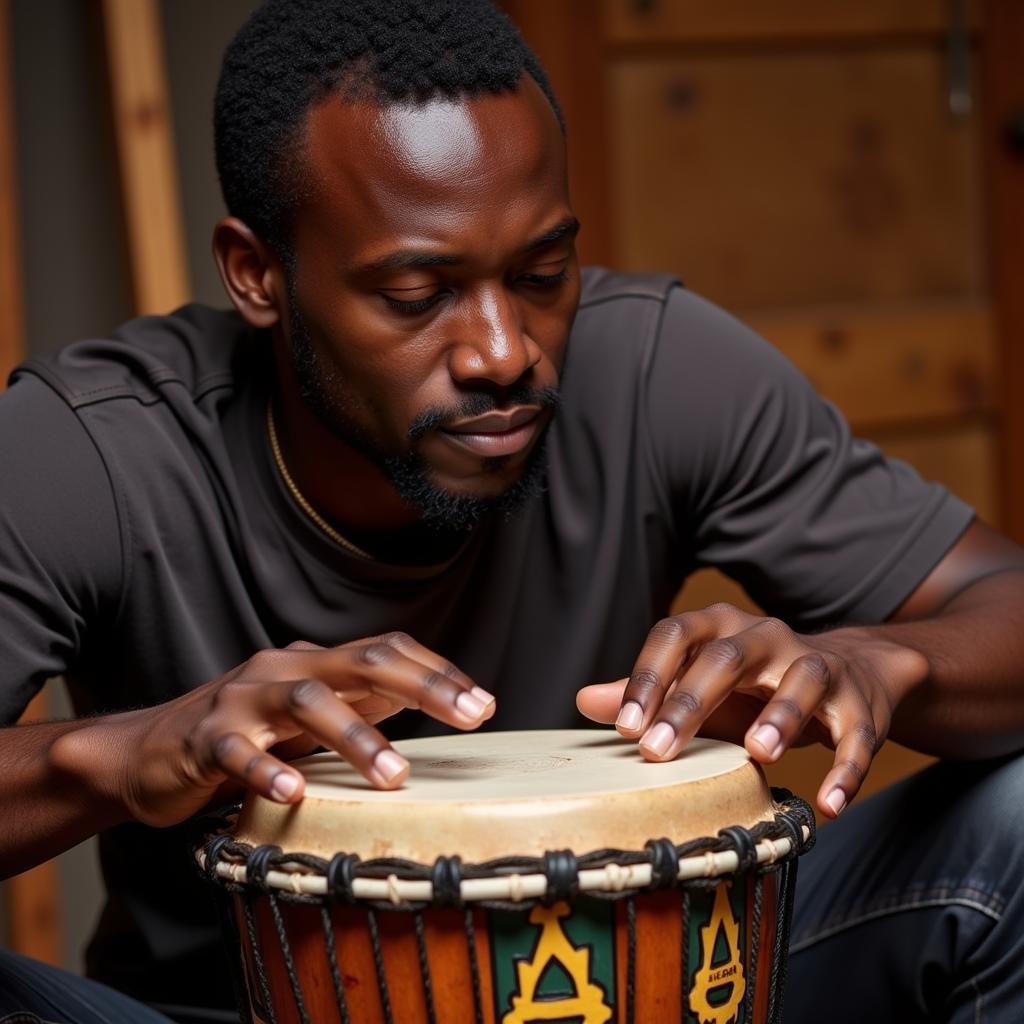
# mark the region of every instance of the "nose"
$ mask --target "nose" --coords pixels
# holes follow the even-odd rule
[[[541,350],[528,334],[514,299],[501,287],[481,289],[458,324],[459,336],[450,352],[450,371],[454,380],[465,385],[476,381],[500,387],[508,387],[520,381],[541,358]]]

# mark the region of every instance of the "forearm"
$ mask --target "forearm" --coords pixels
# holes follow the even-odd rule
[[[113,783],[120,753],[111,738],[116,732],[101,725],[122,716],[105,719],[24,725],[0,730],[0,770],[3,780],[3,826],[0,830],[0,879],[26,870],[124,819],[125,813],[116,796],[117,787]]]
[[[895,694],[896,706],[890,737],[917,750],[942,757],[973,758],[996,756],[1024,748],[1024,570],[1006,570],[979,580],[947,603],[939,613],[919,621],[901,622],[837,631],[891,641],[909,647],[924,655],[930,667],[926,678],[907,692]]]

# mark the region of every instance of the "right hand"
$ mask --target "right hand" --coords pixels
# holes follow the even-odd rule
[[[81,758],[95,759],[98,748],[117,761],[110,797],[122,805],[127,817],[159,828],[181,822],[211,802],[245,787],[280,803],[297,803],[303,796],[304,776],[286,763],[286,758],[301,756],[321,746],[335,750],[378,788],[398,788],[408,776],[410,766],[373,725],[404,708],[419,708],[436,719],[461,729],[472,729],[492,716],[495,699],[449,662],[400,632],[328,648],[298,641],[286,649],[260,651],[242,665],[187,694],[158,706],[96,720],[56,741],[50,757],[65,769],[82,770]],[[96,781],[106,773],[85,770]]]

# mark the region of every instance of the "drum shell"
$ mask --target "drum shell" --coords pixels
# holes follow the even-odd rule
[[[231,896],[241,941],[243,963],[255,1024],[303,1024],[286,964],[290,958],[307,1019],[318,1024],[344,1024],[327,953],[325,923],[329,926],[348,1016],[352,1024],[477,1024],[524,1024],[528,1021],[575,1019],[557,1006],[571,991],[564,983],[562,996],[550,989],[535,1003],[554,1016],[515,1016],[513,996],[529,995],[508,980],[518,978],[515,960],[525,965],[538,955],[544,923],[530,923],[531,913],[542,915],[558,949],[578,951],[570,965],[557,961],[564,980],[571,976],[576,990],[590,986],[592,1016],[574,1014],[584,1024],[671,1024],[746,1024],[768,1020],[769,991],[781,965],[779,912],[785,913],[789,900],[779,900],[787,870],[721,879],[718,884],[644,893],[615,901],[583,897],[574,904],[514,912],[476,908],[471,910],[371,911],[359,906],[315,906],[276,897],[277,921],[267,894]],[[700,1014],[695,992],[702,970],[714,978],[728,973],[732,951],[721,931],[706,941],[719,890],[723,888],[737,928],[744,989],[753,981],[752,1015],[747,1020],[747,999],[717,1012],[715,1000],[735,994],[732,981],[705,983],[703,1005],[712,1005],[712,1016]],[[257,961],[261,962],[271,1005],[266,1006],[257,975]],[[380,983],[374,947],[375,930],[385,984]],[[591,943],[577,941],[584,924],[590,928]],[[508,935],[527,937],[516,950]],[[679,982],[687,977],[685,1010]],[[563,1010],[582,1006],[563,1002]]]

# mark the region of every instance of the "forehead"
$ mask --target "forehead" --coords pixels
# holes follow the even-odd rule
[[[378,104],[368,100],[349,100],[333,96],[312,107],[307,119],[303,172],[306,179],[296,217],[296,245],[328,241],[354,258],[372,258],[378,248],[393,249],[396,244],[453,244],[474,234],[504,237],[522,231],[535,236],[539,222],[568,214],[564,137],[550,105],[533,79],[525,75],[516,90],[464,100],[437,98],[424,103]]]

